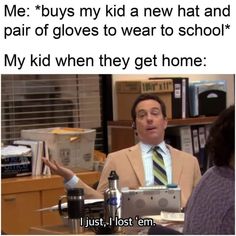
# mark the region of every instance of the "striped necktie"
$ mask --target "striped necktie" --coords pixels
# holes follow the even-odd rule
[[[167,185],[167,176],[163,159],[162,155],[157,151],[160,149],[158,146],[153,148],[152,158],[153,160],[153,167],[154,181],[154,185]]]

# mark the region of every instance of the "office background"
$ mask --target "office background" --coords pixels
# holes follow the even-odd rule
[[[20,131],[23,129],[29,129],[53,127],[71,127],[96,128],[96,137],[95,148],[106,153],[109,153],[108,121],[114,121],[118,120],[117,113],[117,104],[116,81],[139,80],[146,80],[152,77],[160,77],[164,78],[173,77],[189,77],[189,82],[199,80],[226,80],[226,98],[227,106],[234,103],[235,97],[235,92],[234,75],[219,74],[193,75],[157,75],[121,75],[2,75],[1,84],[1,135],[2,143],[8,144],[15,140],[20,138]]]

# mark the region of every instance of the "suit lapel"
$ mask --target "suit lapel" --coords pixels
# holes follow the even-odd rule
[[[142,158],[141,156],[141,152],[140,145],[138,144],[128,149],[127,154],[126,154],[133,169],[140,184],[140,186],[145,186],[145,176]],[[175,149],[168,145],[167,144],[168,149],[169,149],[172,160],[172,182],[176,184],[179,184],[182,173],[183,165],[182,165],[180,156],[179,156],[178,152],[175,151]]]
[[[140,145],[138,144],[128,149],[127,156],[133,169],[140,184],[140,186],[145,186],[145,179],[143,163],[141,155],[141,152]]]
[[[182,172],[182,168],[183,168],[182,166],[181,159],[178,154],[171,146],[167,145],[167,146],[169,149],[171,155],[172,161],[172,182],[176,184],[179,184],[180,182],[180,180]]]

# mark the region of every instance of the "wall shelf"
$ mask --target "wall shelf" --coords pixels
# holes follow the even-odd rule
[[[197,117],[181,119],[168,119],[168,126],[173,126],[190,125],[198,125],[209,124],[213,122],[214,122],[217,117],[218,116],[211,116],[209,117],[203,116],[199,117]],[[116,127],[120,126],[125,127],[131,127],[132,123],[132,121],[130,120],[121,120],[117,121],[108,121],[108,125],[111,126],[116,126]]]
[[[134,134],[134,131],[132,127],[132,121],[130,120],[120,120],[118,121],[109,121],[108,124],[108,140],[109,152],[117,151],[118,150],[132,146],[137,142],[136,138]],[[168,122],[168,126],[169,128],[173,127],[177,127],[190,125],[205,125],[210,124],[216,120],[217,116],[205,117],[207,116],[202,116],[198,117],[182,119],[169,119]]]

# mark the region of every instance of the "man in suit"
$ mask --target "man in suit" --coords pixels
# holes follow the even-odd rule
[[[152,186],[154,183],[153,170],[152,151],[154,146],[159,146],[159,151],[163,158],[168,184],[176,184],[180,186],[181,190],[181,204],[184,208],[188,199],[201,177],[200,169],[197,159],[190,154],[181,151],[174,148],[169,145],[165,144],[164,139],[165,131],[167,124],[166,108],[164,103],[158,96],[151,94],[143,94],[136,99],[133,105],[131,112],[133,123],[133,127],[139,139],[139,143],[134,146],[109,154],[105,163],[97,189],[97,190],[92,189],[75,176],[72,171],[58,164],[58,163],[49,161],[43,158],[44,163],[50,167],[52,171],[64,177],[65,181],[65,185],[67,188],[74,187],[81,187],[85,189],[85,197],[90,198],[102,198],[105,190],[108,186],[108,177],[111,170],[115,170],[119,177],[119,184],[120,188],[124,187],[128,187],[132,189],[136,189],[141,186]]]

